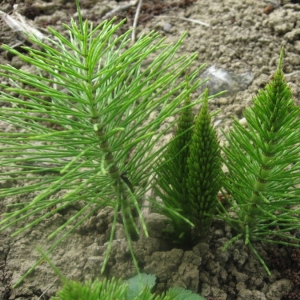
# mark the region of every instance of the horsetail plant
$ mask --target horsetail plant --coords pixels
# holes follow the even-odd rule
[[[299,154],[300,150],[300,121],[299,117],[300,109],[294,102],[291,91],[284,78],[282,70],[282,63],[284,53],[282,49],[280,56],[278,67],[271,81],[264,90],[259,91],[258,95],[254,98],[253,105],[245,110],[244,114],[247,121],[248,127],[243,127],[236,119],[232,131],[226,135],[228,146],[223,148],[225,155],[224,161],[228,169],[228,176],[224,182],[225,195],[228,194],[227,201],[230,206],[230,211],[223,206],[220,210],[220,217],[239,233],[226,243],[225,248],[241,237],[263,265],[269,275],[270,271],[254,246],[255,241],[267,242],[299,247],[299,239],[292,234],[300,228],[299,214],[300,170]]]
[[[164,154],[157,162],[156,174],[154,188],[156,195],[160,197],[164,204],[164,208],[163,213],[171,219],[173,227],[172,232],[169,232],[171,239],[175,242],[182,242],[190,240],[191,225],[186,222],[173,212],[176,211],[180,212],[183,216],[188,217],[189,215],[189,208],[186,204],[188,196],[188,192],[186,182],[188,174],[187,160],[189,155],[189,145],[191,140],[192,130],[194,123],[194,116],[192,112],[191,101],[188,95],[185,100],[185,108],[180,114],[174,136]],[[187,85],[189,84],[187,80]]]
[[[204,102],[200,112],[195,123],[191,108],[188,104],[179,119],[178,126],[175,135],[164,155],[157,171],[155,191],[160,197],[164,203],[165,207],[171,209],[164,212],[172,221],[175,238],[181,242],[186,242],[195,243],[200,240],[205,240],[217,205],[217,195],[222,185],[221,178],[222,177],[220,149],[215,131],[211,123],[211,119],[208,109],[208,89],[203,94]],[[194,228],[173,214],[176,210],[194,224]],[[186,104],[191,103],[187,97]]]
[[[91,280],[84,283],[80,283],[75,281],[68,281],[59,292],[58,291],[56,296],[51,298],[53,300],[76,300],[80,299],[99,300],[103,299],[134,300],[205,300],[205,298],[189,290],[182,288],[174,287],[159,295],[150,292],[155,284],[156,276],[142,273],[124,282],[117,280],[113,277],[112,279],[105,279],[101,281],[97,279],[92,282]]]
[[[222,179],[221,158],[220,149],[216,133],[211,122],[211,117],[208,108],[208,89],[206,89],[204,97],[204,102],[196,121],[192,136],[187,164],[188,164],[188,176],[187,180],[188,196],[188,205],[190,212],[189,220],[193,222],[195,226],[193,229],[193,237],[196,241],[205,240],[208,236],[213,214],[215,213],[218,201],[217,199],[217,195],[222,185]]]
[[[0,161],[1,172],[0,180],[8,183],[0,191],[0,198],[13,197],[21,199],[25,196],[32,198],[28,202],[23,200],[8,205],[0,223],[0,230],[19,225],[19,229],[14,232],[15,236],[70,206],[75,206],[78,212],[51,234],[48,239],[56,237],[56,241],[47,250],[48,255],[65,238],[102,207],[109,206],[113,207],[114,213],[110,237],[102,269],[106,267],[118,217],[121,216],[133,262],[138,269],[131,242],[142,230],[146,236],[147,232],[141,210],[141,199],[150,188],[154,165],[166,145],[155,148],[161,138],[174,124],[161,130],[161,125],[171,116],[176,115],[185,108],[180,106],[190,93],[196,90],[201,84],[200,80],[196,80],[199,70],[189,75],[188,80],[194,84],[187,87],[181,76],[195,59],[197,55],[175,57],[176,52],[182,43],[183,37],[174,45],[166,45],[158,34],[153,32],[143,36],[134,44],[130,45],[130,31],[118,36],[117,31],[124,22],[114,25],[114,20],[103,22],[96,27],[82,19],[78,0],[77,0],[78,24],[72,19],[71,26],[63,25],[69,33],[69,39],[49,27],[52,37],[42,41],[33,35],[29,38],[36,47],[23,47],[22,53],[3,44],[3,48],[32,66],[37,71],[31,72],[2,65],[0,75],[9,79],[10,85],[1,84],[1,100],[4,104],[0,114],[1,121],[8,125],[8,130],[0,133],[1,142]],[[142,62],[155,52],[155,57],[151,64],[143,69]],[[201,97],[190,106],[201,102]],[[42,258],[25,275],[32,271]],[[156,118],[148,118],[152,114],[156,114]]]

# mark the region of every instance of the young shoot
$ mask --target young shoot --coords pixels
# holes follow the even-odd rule
[[[300,162],[299,158],[300,148],[300,122],[299,115],[300,109],[293,100],[291,91],[285,80],[282,70],[283,54],[283,49],[280,55],[278,67],[270,82],[265,89],[260,91],[253,101],[253,105],[246,109],[244,113],[248,126],[244,127],[236,120],[232,131],[226,136],[229,145],[223,149],[225,154],[224,161],[228,169],[228,176],[224,183],[225,195],[229,195],[226,199],[230,206],[230,214],[223,206],[220,210],[221,218],[237,231],[238,235],[234,237],[226,244],[225,249],[239,237],[243,237],[245,243],[255,254],[270,275],[269,269],[255,248],[256,241],[280,244],[299,247],[299,239],[294,235],[300,227],[299,214],[299,204]]]

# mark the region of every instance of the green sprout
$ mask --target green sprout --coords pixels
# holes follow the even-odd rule
[[[188,192],[186,182],[188,175],[187,161],[189,154],[189,146],[192,134],[192,129],[194,125],[194,116],[192,112],[190,97],[188,96],[185,100],[185,108],[180,114],[174,136],[170,142],[168,147],[165,151],[163,156],[157,162],[156,174],[154,188],[156,195],[162,199],[164,206],[162,212],[172,220],[173,228],[170,238],[175,241],[181,242],[190,240],[190,235],[192,224],[187,223],[184,219],[180,218],[174,212],[179,213],[187,218],[189,217],[189,208],[187,204]]]
[[[164,214],[172,220],[173,228],[171,235],[176,242],[187,243],[195,243],[201,240],[205,240],[208,234],[213,214],[215,213],[217,202],[217,195],[222,185],[221,176],[221,159],[220,150],[215,130],[211,124],[211,119],[208,109],[208,90],[203,94],[204,102],[200,112],[195,122],[191,107],[189,98],[186,99],[186,107],[182,112],[178,122],[175,134],[163,156],[158,163],[155,189],[156,193],[162,200],[165,206]],[[189,224],[173,213],[177,211],[194,224],[194,228]]]
[[[0,113],[0,120],[11,126],[14,132],[1,132],[1,181],[18,182],[18,185],[10,184],[0,190],[0,198],[29,196],[33,199],[27,202],[22,201],[8,205],[0,223],[0,230],[20,226],[12,235],[16,236],[53,215],[76,203],[79,211],[49,235],[49,239],[56,238],[47,251],[48,255],[66,237],[100,209],[107,206],[113,207],[114,213],[110,237],[102,269],[102,273],[107,264],[118,217],[122,220],[133,261],[138,270],[138,263],[133,253],[132,240],[138,236],[141,229],[147,237],[147,231],[141,209],[141,199],[151,187],[155,164],[166,146],[156,147],[161,139],[173,126],[174,122],[162,130],[162,126],[169,117],[178,115],[184,108],[182,104],[189,94],[199,88],[201,81],[197,79],[199,69],[188,76],[189,82],[193,82],[192,86],[187,86],[182,76],[196,58],[196,55],[176,57],[176,52],[182,43],[183,37],[174,45],[167,45],[156,32],[152,32],[139,38],[136,43],[130,45],[130,31],[118,36],[118,30],[124,22],[114,25],[114,20],[103,22],[96,26],[82,20],[78,0],[77,0],[78,24],[72,19],[71,26],[63,25],[70,34],[67,38],[49,27],[52,37],[42,41],[34,36],[29,37],[35,47],[23,47],[22,53],[3,44],[3,48],[32,66],[37,71],[33,72],[16,69],[11,66],[0,65],[0,75],[10,80],[10,85],[1,85],[1,101],[5,103]],[[156,54],[151,64],[143,69],[142,64],[151,54]],[[16,285],[41,261],[40,259],[20,280]],[[190,106],[201,102],[201,97]],[[149,118],[154,114],[156,118]]]
[[[224,161],[228,169],[228,176],[224,182],[225,195],[228,194],[227,200],[229,204],[231,213],[223,206],[220,210],[220,217],[239,233],[225,245],[225,249],[236,240],[242,238],[264,266],[269,275],[269,269],[255,248],[253,242],[257,241],[287,245],[299,247],[299,239],[292,234],[300,228],[299,215],[299,204],[300,162],[299,158],[300,148],[299,144],[300,138],[300,121],[299,117],[300,109],[294,102],[291,91],[286,82],[282,71],[283,49],[280,56],[278,68],[271,81],[264,90],[260,91],[253,101],[253,105],[245,110],[244,114],[247,121],[248,127],[243,127],[236,119],[232,131],[226,136],[229,145],[223,149],[225,154]]]
[[[188,196],[188,205],[190,212],[190,216],[189,220],[193,222],[195,226],[193,230],[193,236],[196,241],[205,240],[208,236],[213,214],[215,213],[218,202],[217,195],[222,185],[222,179],[221,158],[220,149],[216,133],[211,123],[211,117],[208,110],[208,90],[205,90],[204,102],[199,115],[197,118],[191,141],[188,160],[188,176],[187,180]]]

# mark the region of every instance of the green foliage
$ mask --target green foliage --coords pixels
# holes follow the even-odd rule
[[[243,127],[237,120],[230,134],[226,135],[229,145],[223,149],[225,153],[225,163],[228,169],[229,175],[224,184],[225,191],[229,194],[227,201],[230,205],[230,210],[235,214],[230,214],[224,206],[220,211],[221,217],[233,228],[239,233],[224,247],[227,247],[237,239],[242,237],[265,267],[266,271],[270,272],[253,245],[253,241],[260,241],[295,246],[299,247],[299,240],[291,233],[300,228],[299,215],[299,204],[300,162],[299,158],[300,148],[299,144],[300,138],[300,122],[299,118],[300,108],[295,105],[290,89],[285,81],[282,70],[283,50],[280,56],[278,68],[271,81],[264,90],[260,91],[253,101],[253,105],[245,110],[244,114],[248,124],[247,128]]]
[[[236,119],[232,131],[226,135],[229,146],[223,148],[225,164],[229,174],[225,179],[222,174],[220,150],[207,105],[208,91],[192,104],[189,95],[200,87],[201,81],[196,79],[200,69],[182,79],[183,75],[195,59],[196,55],[174,58],[183,38],[175,45],[168,45],[153,31],[130,46],[130,31],[120,35],[116,34],[124,22],[115,25],[113,20],[103,22],[96,27],[83,21],[77,0],[78,21],[65,26],[69,33],[69,39],[50,28],[51,37],[46,42],[30,36],[35,48],[25,47],[22,52],[4,45],[1,47],[34,67],[34,72],[16,69],[11,66],[0,65],[0,75],[10,79],[10,86],[1,84],[1,100],[4,104],[0,113],[0,119],[15,131],[0,132],[2,147],[0,153],[1,181],[8,183],[0,189],[0,198],[11,197],[30,199],[8,205],[0,223],[0,230],[19,225],[13,236],[20,234],[60,211],[76,204],[78,212],[48,236],[56,239],[46,253],[51,252],[67,236],[101,208],[111,206],[114,210],[112,228],[102,271],[107,263],[118,217],[122,220],[133,261],[138,270],[138,264],[133,253],[132,240],[138,237],[141,229],[147,237],[147,231],[141,210],[141,199],[152,186],[163,201],[162,211],[173,220],[175,239],[182,241],[205,239],[217,205],[217,194],[222,185],[230,210],[221,205],[216,216],[226,221],[238,233],[225,245],[225,249],[241,236],[269,272],[267,267],[253,245],[254,240],[300,247],[299,240],[291,234],[299,229],[300,139],[300,108],[295,104],[282,72],[283,50],[274,77],[264,90],[260,91],[250,107],[244,111],[248,127],[243,127]],[[156,296],[151,294],[154,277],[139,276],[139,283],[133,279],[126,284],[113,280],[89,282],[82,284],[67,281],[58,299],[99,299],[113,293],[117,299],[198,299],[186,290],[172,289],[164,295]],[[180,114],[174,138],[164,146],[157,148],[161,138],[173,127],[176,121],[166,128],[161,128],[167,119]],[[203,101],[202,108],[194,123],[192,107]],[[156,54],[149,67],[142,68],[142,62]],[[41,261],[40,259],[21,280]]]
[[[51,298],[54,300],[102,300],[106,299],[113,300],[126,299],[126,295],[128,286],[123,284],[121,280],[116,281],[113,277],[111,280],[104,279],[103,281],[95,280],[94,282],[88,281],[83,284],[75,281],[68,281],[63,287],[59,292],[58,290],[56,297]]]
[[[170,288],[165,296],[170,298],[164,298],[165,300],[169,299],[184,300],[205,300],[205,298],[194,293],[192,291],[181,288],[176,287],[174,288]]]
[[[164,214],[171,218],[174,227],[175,239],[180,239],[181,241],[190,239],[191,224],[187,223],[184,219],[178,217],[178,215],[173,212],[178,212],[188,219],[189,215],[189,207],[186,205],[188,197],[188,192],[186,182],[188,175],[187,161],[189,154],[189,146],[191,139],[194,122],[194,117],[192,111],[190,97],[188,96],[185,100],[185,108],[181,113],[179,117],[176,131],[173,138],[164,154],[157,163],[156,176],[156,181],[154,187],[156,194],[163,200],[164,206]]]
[[[151,288],[155,285],[156,277],[156,276],[148,274],[142,273],[128,280],[127,281],[128,286],[127,297],[129,299],[134,299],[139,296],[141,296],[140,294],[146,295],[146,297],[150,297],[151,295],[151,291],[150,293]]]
[[[13,235],[15,236],[70,206],[75,206],[79,211],[51,234],[49,238],[57,237],[48,250],[48,254],[68,235],[102,207],[111,206],[115,210],[110,238],[102,271],[107,263],[118,216],[121,216],[134,264],[138,267],[132,248],[132,240],[140,233],[139,223],[146,236],[147,232],[140,208],[140,200],[150,187],[154,172],[153,167],[166,146],[155,148],[163,135],[172,127],[161,129],[161,125],[171,116],[175,116],[184,109],[181,105],[188,95],[199,87],[201,80],[196,80],[198,70],[188,76],[188,81],[193,83],[190,87],[181,79],[182,75],[195,59],[196,55],[175,58],[176,53],[182,42],[181,38],[176,45],[168,45],[154,32],[144,35],[133,45],[129,44],[130,31],[118,36],[117,32],[123,22],[114,26],[114,20],[103,22],[95,27],[87,21],[82,21],[78,1],[76,1],[78,8],[78,24],[72,19],[71,26],[63,25],[69,31],[69,39],[50,28],[51,38],[44,42],[35,37],[29,37],[35,47],[25,47],[21,52],[4,45],[4,49],[31,65],[35,72],[16,69],[11,66],[0,66],[1,71],[0,75],[10,79],[11,86],[1,85],[1,100],[4,104],[0,114],[1,121],[13,126],[14,132],[0,132],[2,146],[0,166],[3,170],[0,179],[20,184],[8,184],[0,190],[0,197],[15,197],[28,200],[9,205],[0,223],[0,231],[16,225],[20,227]],[[155,57],[150,65],[143,69],[142,62],[155,53]],[[157,112],[155,119],[148,117]],[[200,99],[191,105],[200,103]]]
[[[155,276],[142,273],[130,279],[127,282],[117,281],[113,278],[109,280],[104,279],[103,281],[95,280],[94,282],[88,281],[83,284],[73,281],[66,282],[62,289],[58,291],[56,297],[51,298],[54,300],[117,300],[206,300],[203,297],[188,290],[181,288],[170,288],[165,294],[159,295],[152,294],[151,290],[155,284]]]
[[[188,177],[187,181],[188,193],[188,205],[190,212],[190,219],[195,225],[194,234],[197,238],[197,240],[206,238],[209,232],[210,225],[212,220],[212,216],[215,212],[217,204],[217,195],[222,185],[221,174],[221,159],[220,150],[215,130],[211,124],[211,118],[208,110],[208,106],[207,102],[208,98],[208,90],[206,90],[204,98],[205,99],[199,115],[197,118],[191,142],[188,161]]]
[[[225,134],[229,145],[223,148],[224,154],[223,162],[228,167],[228,176],[224,177],[221,171],[221,156],[215,132],[210,123],[210,116],[207,109],[207,90],[204,96],[204,103],[191,135],[192,122],[191,113],[189,106],[182,112],[174,139],[170,143],[161,160],[156,172],[156,191],[163,201],[166,207],[165,214],[173,220],[176,236],[189,239],[190,227],[174,215],[175,210],[180,213],[194,224],[193,235],[196,240],[205,239],[213,216],[220,218],[226,221],[238,233],[223,247],[226,248],[239,238],[243,237],[246,243],[255,254],[269,274],[268,268],[253,245],[253,241],[260,241],[300,247],[299,240],[292,234],[300,228],[299,215],[299,202],[300,166],[299,157],[300,123],[299,116],[300,108],[295,105],[290,89],[284,79],[282,68],[283,52],[282,50],[278,68],[272,80],[265,90],[260,91],[254,100],[252,106],[246,109],[244,114],[248,124],[247,128],[243,127],[236,119],[230,134]],[[230,206],[229,210],[217,201],[217,194],[223,185],[224,194]],[[218,206],[218,214],[214,211]]]
[[[219,145],[215,131],[211,124],[211,118],[207,108],[208,94],[207,89],[204,94],[204,103],[194,125],[194,119],[191,108],[189,98],[186,99],[186,107],[179,119],[175,135],[168,148],[165,152],[156,171],[157,174],[155,191],[162,199],[166,207],[165,214],[172,219],[174,227],[175,237],[182,242],[194,240],[205,239],[209,231],[212,215],[215,211],[217,203],[217,194],[222,186],[221,177],[221,159]],[[191,234],[191,226],[174,214],[176,210],[195,225],[192,238]]]

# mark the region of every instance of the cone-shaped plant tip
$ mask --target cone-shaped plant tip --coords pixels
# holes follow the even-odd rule
[[[299,204],[299,187],[300,179],[299,148],[300,134],[299,107],[294,104],[291,91],[286,82],[282,70],[282,66],[284,51],[282,50],[280,56],[278,67],[271,81],[264,90],[260,91],[254,100],[253,105],[245,110],[244,114],[249,128],[245,128],[236,120],[232,131],[226,137],[229,143],[228,147],[224,148],[225,156],[224,161],[228,168],[229,175],[224,184],[226,191],[230,196],[228,200],[234,214],[229,215],[225,209],[221,210],[222,218],[239,232],[238,236],[229,241],[226,247],[236,239],[242,237],[265,267],[269,274],[269,270],[253,246],[252,241],[261,241],[299,246],[292,241],[300,241],[288,232],[300,228],[299,217],[291,207]],[[275,237],[270,240],[270,236]]]
[[[212,219],[212,215],[215,211],[217,204],[217,195],[221,187],[221,162],[220,151],[216,133],[211,123],[211,118],[208,109],[208,89],[206,89],[204,93],[204,102],[195,124],[190,147],[190,154],[188,160],[188,167],[189,171],[187,183],[189,196],[188,198],[189,202],[188,206],[190,211],[191,220],[194,224],[193,235],[196,240],[203,240],[207,237]]]
[[[189,94],[184,101],[184,108],[180,114],[173,139],[170,141],[169,146],[158,163],[156,181],[154,189],[163,201],[165,207],[164,214],[168,216],[172,221],[174,228],[170,237],[175,243],[183,243],[190,239],[191,225],[185,221],[176,214],[174,214],[174,210],[178,212],[183,216],[187,218],[189,217],[188,194],[186,183],[188,174],[187,160],[189,155],[189,145],[191,140],[192,130],[194,123],[194,118]],[[186,82],[188,90],[189,88],[189,82],[187,77]]]

